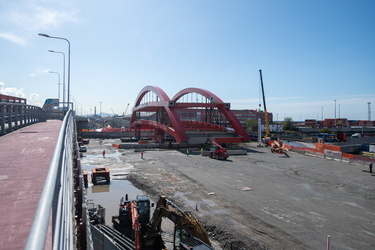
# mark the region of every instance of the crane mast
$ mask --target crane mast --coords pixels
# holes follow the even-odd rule
[[[266,133],[264,137],[265,138],[269,137],[269,132],[270,134],[269,128],[269,124],[267,112],[266,105],[264,90],[262,75],[262,71],[261,69],[259,70],[260,74],[261,85],[263,101],[264,108],[265,124],[266,129]]]

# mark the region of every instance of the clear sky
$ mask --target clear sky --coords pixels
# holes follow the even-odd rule
[[[375,34],[375,0],[159,0],[110,0],[106,1],[70,0],[0,0],[0,93],[27,98],[28,103],[42,106],[46,98],[58,98],[58,76],[47,71],[59,72],[63,76],[63,55],[48,50],[60,51],[68,55],[68,43],[62,40],[40,37],[38,33],[67,38],[71,44],[71,94],[80,114],[93,113],[96,105],[98,114],[102,102],[102,112],[122,114],[129,103],[128,115],[139,92],[144,86],[153,85],[162,88],[171,98],[180,90],[190,87],[204,88],[214,93],[224,101],[231,103],[232,109],[257,109],[260,101],[260,84],[259,69],[262,69],[267,109],[274,114],[274,120],[292,117],[295,121],[309,119],[334,118],[336,101],[336,117],[368,120],[368,102],[372,102],[372,121],[375,116]]]

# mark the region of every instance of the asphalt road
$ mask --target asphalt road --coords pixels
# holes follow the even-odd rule
[[[175,201],[185,209],[194,211],[197,216],[208,224],[234,236],[234,240],[245,242],[245,247],[277,249],[325,249],[328,235],[331,237],[331,249],[375,249],[375,177],[361,171],[367,169],[366,165],[329,160],[290,152],[290,158],[277,154],[272,154],[268,148],[258,148],[249,143],[248,155],[232,156],[226,161],[215,160],[196,154],[187,155],[183,152],[175,151],[145,151],[144,159],[140,159],[140,153],[129,150],[122,152],[122,160],[116,159],[111,168],[119,167],[124,164],[133,166],[130,172],[130,179],[135,180],[147,191],[166,195]],[[217,232],[216,238],[221,239]]]

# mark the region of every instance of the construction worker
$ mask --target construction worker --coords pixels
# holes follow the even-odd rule
[[[189,156],[189,149],[187,149],[186,152],[187,156]]]

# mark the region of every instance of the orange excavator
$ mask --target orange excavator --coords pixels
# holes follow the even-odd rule
[[[203,250],[212,250],[208,236],[203,226],[191,213],[182,211],[179,207],[162,195],[158,201],[151,221],[149,221],[150,209],[150,201],[147,195],[138,195],[136,200],[132,201],[121,199],[120,204],[119,216],[112,216],[113,227],[129,238],[133,240],[134,244],[136,250],[149,249],[166,249],[161,234],[161,223],[163,218],[167,218],[173,222],[175,226],[174,231],[174,236],[173,249],[188,250],[198,249]]]

